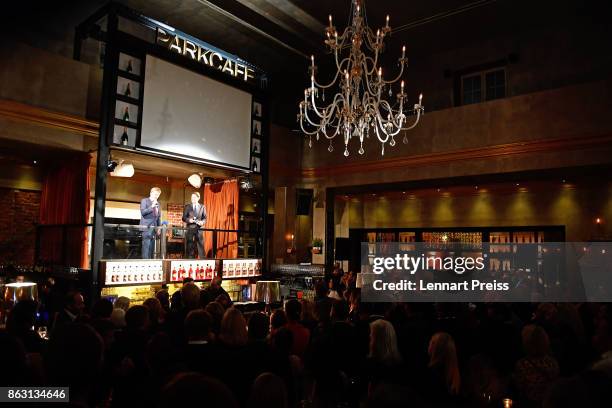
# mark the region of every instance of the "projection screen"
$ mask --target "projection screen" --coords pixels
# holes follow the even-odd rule
[[[147,54],[146,60],[141,137],[140,142],[141,147],[239,167],[249,168],[252,94],[246,92]]]

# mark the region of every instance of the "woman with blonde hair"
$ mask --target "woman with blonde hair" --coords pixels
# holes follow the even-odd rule
[[[442,386],[437,388],[444,388],[447,393],[451,396],[455,396],[459,394],[461,385],[461,378],[459,368],[455,343],[452,337],[448,333],[442,332],[438,332],[431,337],[428,349],[428,353],[430,357],[429,366],[430,373],[433,375],[432,381]]]
[[[225,313],[221,322],[221,325],[219,337],[220,342],[227,346],[234,347],[238,347],[245,346],[248,341],[247,325],[242,313],[237,309],[231,306]]]
[[[370,323],[370,347],[369,358],[379,363],[390,366],[400,364],[402,359],[398,349],[395,330],[392,324],[388,320],[380,319]]]

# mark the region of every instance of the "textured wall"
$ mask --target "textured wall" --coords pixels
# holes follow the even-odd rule
[[[40,191],[33,191],[19,190],[4,188],[0,188],[0,239],[0,263],[9,262],[24,265],[31,265],[34,263],[35,241],[35,226],[38,222],[39,218],[40,200]]]

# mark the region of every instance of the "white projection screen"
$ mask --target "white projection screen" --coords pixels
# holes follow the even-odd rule
[[[251,94],[147,54],[146,61],[141,136],[140,141],[141,147],[239,167],[250,168],[250,144],[252,95]]]

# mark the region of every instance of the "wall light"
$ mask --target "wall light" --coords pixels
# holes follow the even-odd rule
[[[135,171],[134,167],[132,163],[125,163],[122,159],[119,163],[110,174],[111,176],[118,177],[124,177],[128,178],[133,176],[135,172]]]
[[[191,186],[197,189],[201,188],[203,178],[201,174],[197,173],[192,173],[187,179],[187,180]]]

